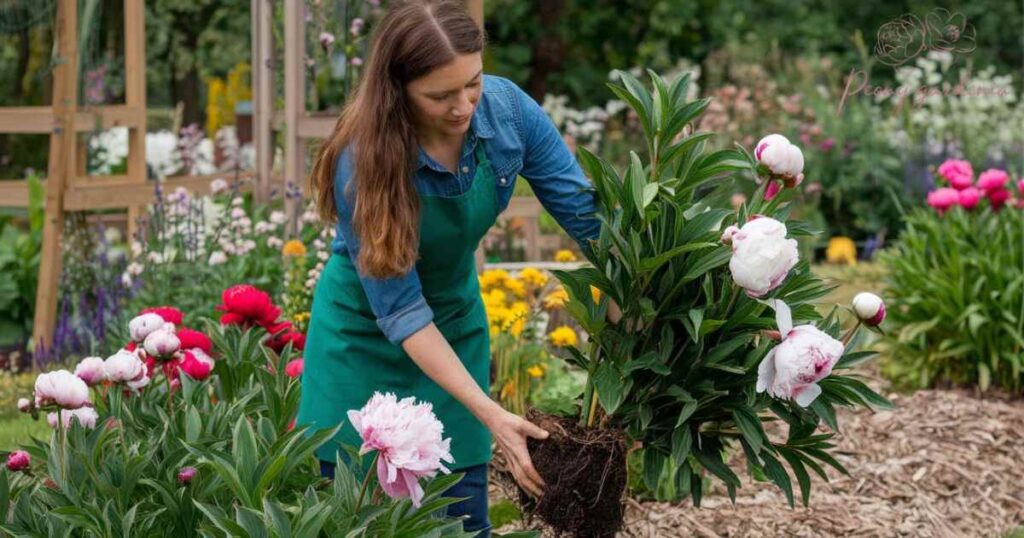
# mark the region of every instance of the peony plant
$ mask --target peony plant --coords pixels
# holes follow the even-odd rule
[[[823,465],[845,471],[832,455],[837,406],[888,406],[888,402],[851,374],[851,368],[871,355],[855,351],[855,329],[842,336],[836,313],[822,319],[812,303],[829,291],[798,256],[794,237],[808,235],[806,224],[786,219],[791,207],[789,189],[802,181],[801,151],[778,134],[763,138],[752,154],[742,147],[712,152],[706,146],[713,133],[693,132],[691,127],[708,105],[708,100],[686,101],[686,76],[669,85],[651,71],[653,92],[627,73],[610,89],[636,112],[646,137],[646,157],[633,153],[623,174],[584,148],[578,155],[595,188],[601,232],[586,254],[590,266],[555,273],[571,297],[565,307],[589,336],[585,344],[569,347],[571,361],[587,373],[586,385],[574,417],[554,417],[533,413],[530,417],[553,433],[547,440],[529,442],[534,462],[548,486],[545,496],[536,502],[535,511],[558,529],[579,536],[610,536],[620,524],[627,447],[635,450],[642,463],[642,480],[652,491],[664,482],[699,505],[707,480],[720,479],[733,499],[741,482],[726,458],[732,451],[743,451],[749,472],[778,484],[793,505],[795,480],[806,505],[811,489],[810,471],[826,479]],[[731,188],[729,176],[759,184],[755,196],[736,210],[714,207],[707,193]],[[765,428],[771,421],[784,427]]]

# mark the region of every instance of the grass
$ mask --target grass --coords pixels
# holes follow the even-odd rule
[[[35,421],[26,415],[0,419],[0,451],[6,452],[14,450],[30,441],[32,437],[47,439],[51,431],[43,417]]]

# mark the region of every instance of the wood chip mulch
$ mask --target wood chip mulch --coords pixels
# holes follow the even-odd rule
[[[1024,400],[993,396],[980,397],[966,390],[922,390],[911,395],[887,394],[896,407],[892,410],[874,412],[866,410],[840,412],[840,428],[836,458],[851,472],[848,477],[830,469],[830,484],[814,475],[810,506],[790,509],[782,492],[770,484],[754,482],[746,476],[734,506],[719,483],[704,495],[701,508],[693,508],[688,501],[677,504],[627,501],[626,529],[618,536],[627,537],[855,536],[860,537],[1002,537],[1024,526]],[[495,500],[502,497],[500,488],[494,487]],[[741,458],[733,468],[744,469]],[[540,528],[536,520],[529,527]]]

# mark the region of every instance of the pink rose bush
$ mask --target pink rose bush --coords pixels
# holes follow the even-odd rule
[[[410,397],[399,400],[393,393],[382,394],[377,391],[362,409],[348,411],[349,420],[362,439],[360,455],[376,450],[377,476],[382,489],[393,498],[410,498],[414,506],[419,507],[424,493],[419,483],[419,478],[434,477],[438,471],[449,473],[443,462],[451,463],[450,439],[442,439],[443,427],[432,412],[432,405],[428,403],[415,403],[415,399]]]

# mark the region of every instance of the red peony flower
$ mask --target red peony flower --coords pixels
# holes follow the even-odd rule
[[[291,361],[286,365],[285,370],[286,375],[290,377],[295,378],[299,377],[302,373],[304,369],[304,362],[303,358],[299,358]]]
[[[211,353],[212,347],[212,343],[209,337],[202,332],[185,327],[177,329],[176,334],[180,341],[180,349],[185,350],[196,348],[203,350],[207,354]]]
[[[183,318],[183,313],[177,308],[170,306],[160,306],[158,307],[152,307],[143,309],[139,314],[140,315],[148,313],[156,313],[167,322],[175,324],[177,326],[182,324]]]
[[[123,347],[125,350],[133,352],[137,349],[138,345],[135,341],[131,341]]]
[[[276,307],[268,294],[250,285],[244,284],[230,287],[222,293],[222,303],[215,308],[225,313],[221,315],[220,321],[222,325],[241,325],[245,327],[256,325],[264,326],[274,324],[280,315],[280,308]]]

